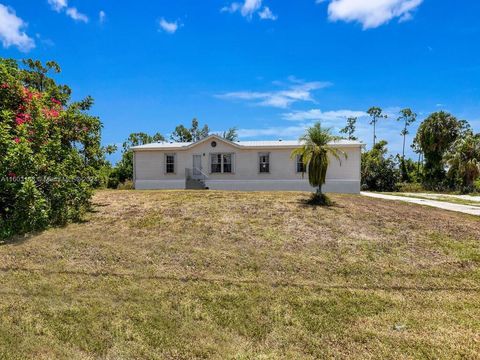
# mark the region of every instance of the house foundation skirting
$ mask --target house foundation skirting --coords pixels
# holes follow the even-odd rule
[[[206,180],[205,183],[208,188],[212,190],[252,191],[314,191],[315,189],[311,187],[306,179],[302,180],[269,180]],[[135,188],[139,190],[152,190],[185,189],[185,180],[137,180],[135,182]],[[327,181],[323,188],[323,192],[336,193],[341,193],[360,194],[360,181],[350,180],[336,180],[332,179]]]

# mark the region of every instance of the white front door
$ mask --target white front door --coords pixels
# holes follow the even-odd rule
[[[193,155],[193,178],[201,178],[202,176],[202,155]]]

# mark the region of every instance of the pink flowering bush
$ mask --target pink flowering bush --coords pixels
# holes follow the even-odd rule
[[[94,101],[89,97],[79,102],[70,102],[71,90],[66,86],[57,84],[48,75],[49,71],[61,72],[58,64],[49,61],[44,67],[40,62],[29,60],[24,62],[24,67],[20,67],[15,60],[0,59],[0,238],[42,229],[51,225],[64,224],[70,221],[78,220],[87,209],[98,171],[105,162],[100,143],[101,123],[98,118],[87,113]]]

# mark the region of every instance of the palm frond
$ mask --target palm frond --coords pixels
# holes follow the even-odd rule
[[[326,175],[329,164],[329,155],[330,155],[341,163],[341,154],[346,160],[347,156],[345,152],[339,149],[329,146],[329,143],[339,140],[340,137],[332,135],[330,128],[322,128],[321,124],[318,122],[311,127],[307,129],[305,134],[299,139],[303,144],[301,147],[292,151],[291,157],[301,156],[302,159],[308,170],[309,183],[313,186],[318,188],[320,193],[322,185],[326,183]]]

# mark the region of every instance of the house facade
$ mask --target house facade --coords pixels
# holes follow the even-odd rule
[[[212,135],[195,143],[176,143],[166,142],[149,144],[133,147],[134,155],[134,183],[135,189],[147,190],[154,189],[198,189],[205,188],[217,190],[235,190],[256,191],[261,190],[310,191],[315,190],[309,185],[308,175],[303,172],[305,166],[299,157],[291,157],[292,150],[301,146],[300,141],[240,141],[232,142],[215,135]],[[341,155],[341,163],[332,157],[327,173],[326,185],[322,188],[325,192],[348,193],[360,193],[360,175],[361,143],[354,141],[340,140],[328,145],[339,149],[346,154],[346,159]]]

